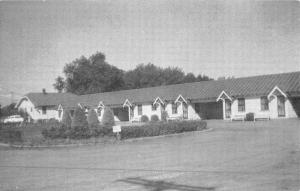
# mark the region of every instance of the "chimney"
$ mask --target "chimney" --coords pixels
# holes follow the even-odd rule
[[[43,94],[46,94],[46,89],[44,87],[42,90]]]

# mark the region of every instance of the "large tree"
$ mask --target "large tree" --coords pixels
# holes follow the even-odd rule
[[[56,78],[56,82],[54,86],[59,92],[62,86],[67,92],[71,92],[77,94],[84,94],[111,91],[123,89],[124,85],[123,78],[123,71],[114,66],[108,64],[105,59],[105,54],[98,52],[88,58],[83,56],[65,65],[64,69],[64,73],[67,79],[63,81],[61,77]]]
[[[86,94],[120,90],[125,89],[131,89],[149,87],[157,86],[192,82],[210,80],[212,79],[204,75],[198,75],[197,77],[192,73],[185,74],[179,67],[172,67],[162,68],[150,63],[148,64],[139,64],[132,70],[125,72],[114,66],[108,64],[105,59],[105,54],[98,52],[87,58],[83,56],[65,65],[64,70],[65,78],[58,76],[53,84],[54,88],[60,92],[64,91],[79,94]]]
[[[158,86],[162,85],[166,85],[182,83],[184,78],[184,73],[180,68],[174,67],[163,68],[155,66],[155,65],[150,63],[145,65],[143,64],[137,65],[136,68],[125,73],[124,77],[124,81],[127,89],[140,88]]]
[[[65,82],[63,77],[59,76],[55,79],[55,83],[53,85],[54,88],[60,93],[64,90],[65,86]]]

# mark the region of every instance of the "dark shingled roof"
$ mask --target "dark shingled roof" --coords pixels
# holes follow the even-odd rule
[[[138,103],[153,102],[158,96],[163,100],[175,100],[180,95],[191,101],[207,102],[208,101],[216,101],[217,98],[223,90],[231,97],[247,97],[268,95],[276,85],[289,96],[300,96],[300,72],[292,72],[290,73],[275,74],[238,78],[234,79],[211,81],[206,81],[198,82],[155,87],[109,92],[77,96],[69,93],[48,93],[45,95],[42,93],[30,93],[26,95],[36,106],[49,105],[57,105],[61,104],[66,107],[76,106],[78,102],[85,106],[96,107],[101,100],[104,105],[117,106],[122,106],[127,98],[132,103]]]
[[[57,107],[61,104],[63,106],[68,107],[72,107],[77,105],[79,100],[79,96],[75,95],[76,94],[66,93],[29,93],[25,95],[35,106],[35,107],[48,106],[53,106]]]
[[[282,90],[287,93],[288,96],[300,96],[300,72],[291,72],[293,73],[288,73],[265,75],[232,79],[227,80],[207,81],[198,82],[154,87],[119,91],[85,95],[80,96],[81,101],[84,105],[97,106],[101,100],[106,105],[122,105],[127,98],[132,103],[136,103],[153,102],[158,96],[164,100],[175,100],[180,94],[186,99],[197,101],[215,101],[223,90],[231,97],[247,97],[268,95],[276,85]]]

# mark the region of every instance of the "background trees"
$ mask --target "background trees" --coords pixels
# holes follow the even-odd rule
[[[107,63],[105,59],[105,54],[98,52],[87,58],[83,56],[74,60],[70,63],[66,64],[63,71],[65,75],[65,79],[59,75],[55,80],[54,87],[59,93],[63,91],[78,94],[86,94],[120,90],[127,89],[131,89],[149,87],[164,85],[176,84],[210,80],[212,79],[204,75],[198,75],[197,77],[192,73],[185,74],[180,68],[176,67],[161,68],[151,63],[147,64],[138,64],[133,70],[125,71],[121,70],[114,66]]]

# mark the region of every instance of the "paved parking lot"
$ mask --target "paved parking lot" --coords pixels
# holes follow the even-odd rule
[[[155,191],[176,190],[199,191],[214,190],[296,190],[300,190],[300,119],[278,120],[252,122],[238,122],[208,121],[208,126],[215,128],[211,131],[205,132],[195,132],[167,137],[163,137],[134,141],[129,141],[113,144],[54,149],[9,150],[5,149],[0,149],[0,190],[28,190],[32,191],[45,190],[96,190],[129,190],[133,191],[144,190]]]

